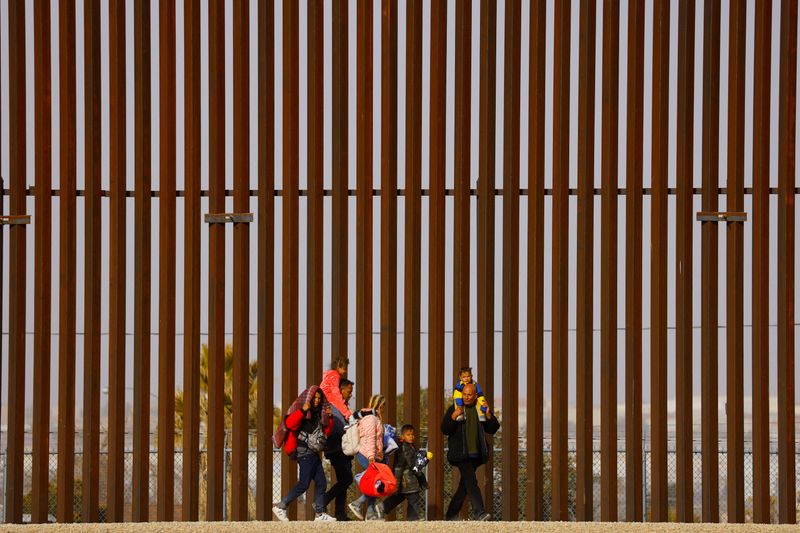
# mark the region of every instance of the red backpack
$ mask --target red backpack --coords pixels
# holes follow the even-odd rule
[[[385,464],[375,462],[368,466],[361,478],[359,482],[359,488],[362,493],[369,497],[384,497],[389,496],[395,493],[397,489],[397,482],[391,469]]]

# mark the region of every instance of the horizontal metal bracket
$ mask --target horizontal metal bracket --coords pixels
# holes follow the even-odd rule
[[[251,223],[254,219],[253,213],[217,213],[215,214],[209,213],[204,215],[205,222],[210,224],[241,223]]]
[[[712,222],[716,223],[723,222],[745,222],[747,219],[747,212],[714,212],[702,211],[697,213],[697,220],[703,222]]]
[[[31,215],[4,215],[0,217],[0,225],[26,225],[31,223]]]

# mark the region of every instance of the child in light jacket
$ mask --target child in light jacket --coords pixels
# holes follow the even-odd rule
[[[384,429],[382,418],[386,400],[383,395],[373,395],[366,410],[357,414],[361,417],[358,421],[359,441],[359,451],[356,457],[362,467],[366,469],[371,463],[384,461]],[[367,520],[380,519],[375,509],[375,498],[362,496],[349,505],[351,512],[360,520],[364,519],[362,508],[363,503],[367,502]]]

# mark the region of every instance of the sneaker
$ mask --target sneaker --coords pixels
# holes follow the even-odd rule
[[[318,513],[316,514],[315,521],[332,522],[337,520],[333,517],[324,512],[322,513]]]
[[[492,517],[491,514],[484,512],[479,516],[477,520],[480,521],[491,521]]]
[[[278,505],[274,505],[272,509],[273,513],[279,521],[285,522],[289,521],[287,510],[283,508]]]
[[[376,510],[377,519],[383,519],[385,515],[385,509],[384,504],[382,501],[378,501],[375,505],[375,512]]]
[[[348,507],[354,516],[359,520],[364,520],[364,516],[361,511],[360,505],[358,505],[355,501],[348,504]]]
[[[465,416],[462,414],[458,416],[456,420],[457,422],[461,422],[465,421]]]

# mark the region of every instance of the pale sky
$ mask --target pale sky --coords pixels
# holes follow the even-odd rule
[[[703,0],[697,1],[695,21],[694,185],[700,187],[702,151]],[[530,5],[523,1],[521,52],[520,131],[521,187],[528,185],[528,93]],[[527,196],[520,201],[520,396],[526,396],[527,316]],[[8,0],[0,1],[0,78],[1,116],[0,171],[8,177]],[[502,198],[498,197],[496,210],[495,353],[495,384],[481,383],[501,397],[502,303]],[[356,185],[356,0],[349,0],[349,187]],[[398,183],[405,184],[405,62],[406,2],[398,2]],[[572,0],[570,187],[577,187],[577,161],[579,0]],[[475,188],[478,176],[480,1],[473,0],[471,185]],[[275,185],[280,188],[282,159],[282,0],[275,0]],[[618,399],[624,403],[625,200],[619,197],[618,296]],[[376,0],[373,10],[373,117],[373,172],[376,188],[380,186],[380,16],[380,2]],[[300,187],[305,188],[307,145],[307,2],[300,0]],[[627,0],[620,0],[619,184],[625,186],[627,45]],[[748,0],[745,143],[745,186],[752,185],[752,109],[755,0]],[[51,427],[56,428],[58,354],[58,198],[54,198],[51,391]],[[720,77],[720,185],[725,186],[727,147],[728,4],[722,1]],[[453,147],[456,1],[448,2],[447,185],[453,187]],[[251,188],[257,188],[257,2],[250,0],[250,30]],[[155,1],[151,7],[152,69],[152,187],[159,189],[158,9]],[[130,191],[134,186],[133,1],[127,0],[127,181]],[[379,384],[380,266],[380,198],[373,200],[373,323],[374,387]],[[84,186],[83,1],[77,0],[77,188]],[[430,1],[423,2],[423,73],[422,184],[427,188],[429,147]],[[183,0],[176,0],[177,123],[177,188],[183,188]],[[26,0],[28,185],[34,183],[33,60],[33,0]],[[504,3],[498,1],[496,169],[497,187],[502,186],[503,142]],[[646,2],[645,52],[644,187],[649,187],[651,130],[652,0]],[[670,54],[670,187],[675,184],[678,1],[672,0]],[[772,29],[772,134],[770,184],[777,186],[777,138],[780,2],[774,2]],[[577,198],[570,196],[570,403],[575,401],[574,345],[575,341]],[[53,188],[59,184],[58,0],[51,0],[53,111]],[[745,397],[751,391],[751,273],[752,225],[745,223],[744,310]],[[201,11],[202,71],[202,187],[208,187],[208,15],[206,0]],[[183,351],[183,204],[178,200],[176,389],[182,389]],[[232,189],[232,6],[226,2],[226,187]],[[552,184],[553,4],[548,2],[545,175],[548,188]],[[102,172],[103,188],[108,190],[108,4],[101,1],[103,147]],[[595,104],[595,183],[599,188],[601,162],[602,42],[603,2],[597,3]],[[595,405],[599,405],[600,307],[600,199],[596,196],[594,217],[595,239],[594,301]],[[331,188],[331,11],[325,4],[325,185]],[[133,385],[133,315],[134,201],[128,200],[127,385]],[[428,198],[422,198],[422,386],[427,384],[428,276]],[[305,387],[306,276],[305,199],[300,200],[300,390]],[[700,224],[694,224],[694,392],[700,394]],[[107,386],[108,310],[108,200],[103,203],[102,354],[102,385]],[[401,384],[403,364],[404,200],[398,200],[398,380]],[[470,357],[475,364],[477,353],[477,202],[472,198]],[[27,377],[28,405],[32,405],[33,309],[33,226],[28,233]],[[446,261],[446,377],[452,374],[453,244],[448,231]],[[349,317],[351,361],[355,362],[355,198],[350,198]],[[720,291],[719,394],[725,395],[725,231],[720,229]],[[544,362],[546,403],[550,395],[551,260],[548,243],[545,247],[545,313]],[[776,247],[774,240],[770,249],[770,299],[771,395],[776,395]],[[158,199],[152,199],[152,332],[158,331]],[[250,358],[256,359],[257,224],[251,231]],[[670,196],[668,317],[670,328],[675,326],[675,198]],[[649,328],[650,248],[649,197],[644,198],[643,325]],[[78,244],[77,331],[83,332],[83,202],[78,200]],[[275,261],[276,376],[280,374],[281,326],[281,250],[277,247]],[[324,321],[326,334],[330,332],[331,257],[329,244],[325,244]],[[3,306],[3,395],[7,390],[8,277],[6,273]],[[81,420],[83,338],[77,338],[76,412]],[[643,400],[649,403],[649,330],[643,332]],[[207,267],[202,260],[201,331],[207,331]],[[674,398],[674,329],[669,330],[669,398]],[[157,395],[157,335],[152,335],[151,391]],[[545,199],[545,239],[550,242],[552,226],[551,197]],[[227,262],[227,309],[232,309],[232,260]],[[280,245],[281,223],[280,198],[276,198],[276,243]],[[771,235],[777,235],[777,202],[772,198]],[[453,198],[447,197],[447,224],[453,224]],[[228,312],[225,331],[230,342],[233,314]],[[206,225],[202,225],[203,257],[208,249]],[[232,257],[232,232],[227,230],[227,257]],[[330,358],[330,335],[326,335],[324,361]],[[325,216],[331,218],[331,199],[326,197]],[[280,400],[280,380],[276,380],[275,399]],[[745,197],[745,209],[751,211],[751,197]],[[27,203],[36,221],[32,196]],[[208,212],[208,200],[203,198],[201,211]],[[326,224],[326,241],[330,239],[330,224]],[[7,238],[3,257],[9,258]],[[105,395],[100,408],[106,413]],[[694,210],[701,208],[697,195]],[[255,198],[251,208],[258,215]]]

